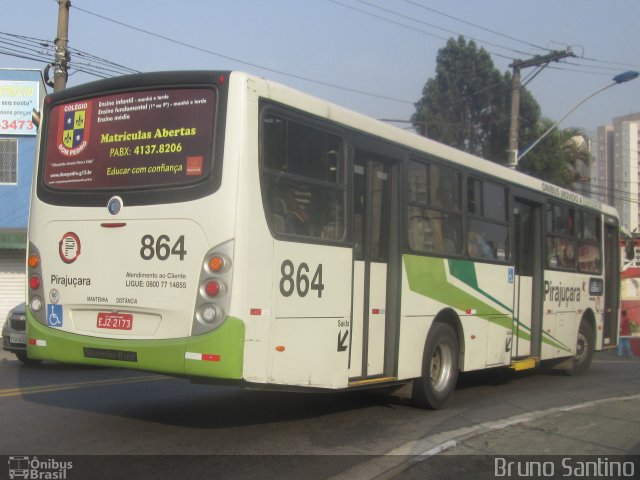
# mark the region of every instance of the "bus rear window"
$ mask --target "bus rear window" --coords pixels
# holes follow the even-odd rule
[[[130,190],[140,188],[176,186],[196,183],[210,174],[213,162],[213,138],[216,97],[216,91],[210,88],[184,88],[125,92],[54,105],[50,111],[46,137],[46,152],[42,171],[44,184],[48,188],[60,190]]]

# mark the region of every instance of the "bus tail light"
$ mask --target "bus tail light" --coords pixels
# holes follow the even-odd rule
[[[210,256],[206,264],[206,267],[211,274],[221,274],[226,272],[230,267],[230,260],[224,255],[215,253],[211,256]]]
[[[28,297],[28,305],[31,312],[40,323],[46,325],[44,298],[44,292],[43,288],[41,257],[36,247],[31,243],[29,243],[29,253],[27,259]]]
[[[34,269],[38,267],[40,262],[40,257],[36,254],[33,253],[29,255],[28,260],[28,266],[30,269]]]
[[[193,335],[203,334],[218,328],[225,320],[230,305],[230,294],[229,287],[232,277],[232,263],[233,241],[212,248],[203,259],[202,268],[200,276],[198,293],[196,301],[192,331]]]
[[[213,298],[217,297],[224,294],[225,288],[224,284],[223,284],[217,280],[211,280],[206,282],[204,286],[204,291],[207,296]]]
[[[32,311],[36,313],[38,312],[42,309],[43,303],[40,297],[36,296],[32,296],[30,300],[30,304],[29,304]]]
[[[41,286],[41,280],[40,278],[36,273],[29,278],[29,286],[31,290],[38,290]]]
[[[220,306],[214,304],[206,305],[201,309],[200,314],[202,320],[208,324],[217,326],[217,325],[221,324],[224,319],[224,312]]]

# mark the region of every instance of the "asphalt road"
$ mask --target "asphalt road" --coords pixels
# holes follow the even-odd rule
[[[449,407],[439,411],[421,411],[387,396],[362,393],[320,394],[300,394],[243,390],[235,388],[192,384],[185,380],[131,371],[82,367],[51,363],[25,367],[4,351],[0,358],[0,455],[74,461],[75,466],[66,479],[85,478],[83,472],[91,472],[91,478],[118,478],[134,472],[137,478],[209,478],[214,473],[215,478],[305,479],[326,478],[357,471],[359,478],[374,478],[398,462],[398,457],[410,457],[436,445],[448,434],[513,417],[581,403],[640,394],[640,358],[618,358],[611,352],[598,353],[588,373],[573,378],[561,372],[513,373],[509,371],[463,374]],[[364,464],[371,468],[357,469]]]

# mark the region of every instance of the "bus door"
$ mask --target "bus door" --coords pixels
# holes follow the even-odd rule
[[[522,198],[516,198],[514,202],[515,247],[514,308],[512,358],[521,358],[531,356],[539,357],[541,352],[543,290],[543,258],[542,205]]]
[[[604,271],[605,277],[604,312],[603,341],[602,346],[609,346],[616,345],[618,336],[618,309],[620,293],[619,291],[620,273],[620,264],[619,230],[617,225],[611,225],[605,222],[604,231]]]
[[[397,295],[389,294],[388,287],[399,283],[389,280],[394,278],[399,256],[397,252],[397,215],[392,214],[397,196],[392,180],[398,176],[393,174],[397,167],[390,159],[361,150],[355,149],[353,182],[354,198],[354,224],[352,318],[350,345],[349,376],[352,382],[372,377],[384,377],[392,371],[397,333],[395,324],[393,320]]]

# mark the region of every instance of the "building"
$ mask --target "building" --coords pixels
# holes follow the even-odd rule
[[[36,70],[0,69],[0,326],[4,323],[8,310],[25,299],[25,265],[29,201],[33,168],[36,155],[37,135],[36,127],[32,121],[32,109],[39,110],[46,92],[41,72]]]
[[[594,134],[591,149],[593,158],[589,174],[591,186],[591,197],[613,206],[617,209],[620,215],[621,225],[634,234],[635,258],[631,263],[625,263],[625,267],[633,267],[640,268],[640,165],[640,112],[614,118],[611,124],[600,126]]]
[[[590,171],[591,185],[591,196],[616,208],[620,214],[621,224],[631,232],[640,232],[639,189],[640,179],[638,165],[640,158],[640,113],[613,118],[613,123],[599,127],[593,137],[592,150],[593,160]]]

